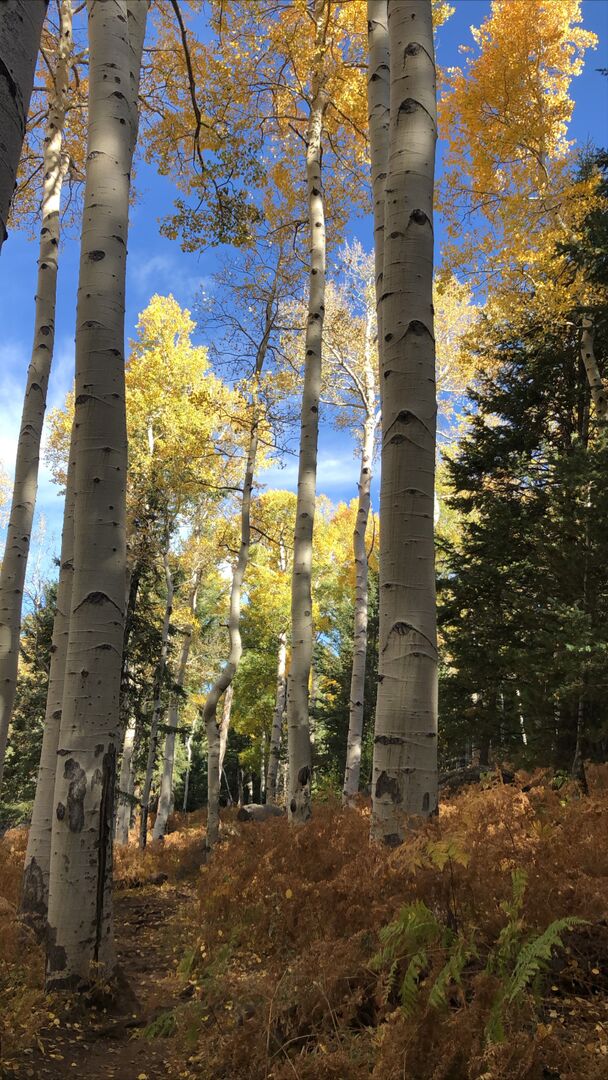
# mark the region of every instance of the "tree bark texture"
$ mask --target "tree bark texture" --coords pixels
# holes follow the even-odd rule
[[[378,324],[379,356],[382,342],[380,299],[382,295],[382,283],[384,268],[384,191],[388,166],[390,103],[390,57],[388,31],[387,0],[368,0],[368,108],[372,189],[374,210],[374,243]]]
[[[388,0],[388,17],[390,48],[390,151],[385,193],[384,269],[381,303],[382,349],[382,448],[379,625],[379,678],[374,746],[372,836],[389,844],[401,842],[407,819],[434,813],[437,807],[437,661],[434,550],[434,482],[436,422],[435,359],[432,295],[433,259],[433,198],[435,143],[437,138],[435,72],[431,0]]]
[[[128,844],[133,808],[134,773],[133,762],[133,754],[136,728],[135,719],[131,717],[125,730],[119,778],[118,803],[116,815],[115,840],[117,844],[124,845]]]
[[[72,428],[67,474],[56,609],[53,625],[52,645],[41,753],[25,862],[22,898],[22,909],[25,915],[44,921],[47,915],[55,782],[57,767],[57,754],[62,714],[74,568],[74,511],[76,494],[75,487],[75,432]]]
[[[43,183],[37,283],[34,320],[34,340],[27,378],[17,450],[13,491],[4,555],[0,571],[0,789],[8,734],[16,690],[23,595],[36,499],[41,438],[46,406],[46,399],[54,346],[55,313],[60,225],[61,188],[68,166],[68,158],[62,151],[63,135],[73,49],[71,0],[60,0],[60,25],[53,90],[50,95],[43,154]]]
[[[371,486],[375,433],[377,424],[376,403],[376,381],[372,355],[371,325],[368,317],[366,329],[364,383],[365,403],[365,416],[362,441],[357,515],[353,536],[353,545],[355,569],[355,601],[352,669],[349,708],[349,722],[343,792],[343,801],[348,804],[357,794],[359,789],[364,711],[364,701],[367,648],[368,606],[368,556],[366,544],[366,535],[371,503]]]
[[[283,719],[285,714],[287,682],[286,673],[287,645],[287,635],[284,631],[279,637],[277,663],[277,679],[275,703],[269,747],[266,789],[267,802],[276,804],[278,795],[278,776]]]
[[[0,136],[0,250],[7,236],[7,224],[23,142],[41,36],[48,0],[5,0],[0,6]]]
[[[325,211],[322,183],[322,145],[323,123],[328,100],[322,77],[325,45],[326,0],[316,0],[314,8],[316,27],[316,53],[312,78],[312,96],[306,144],[306,171],[310,241],[310,264],[303,392],[302,397],[298,479],[291,602],[292,639],[287,702],[288,751],[289,763],[289,809],[291,822],[305,822],[311,815],[312,758],[309,710],[309,685],[313,647],[312,598],[311,584],[313,535],[315,511],[319,414],[322,366],[322,339],[325,307],[326,251]]]
[[[173,773],[176,738],[179,720],[178,698],[173,694],[171,698],[168,714],[168,729],[164,744],[162,777],[158,808],[153,831],[153,839],[158,840],[164,837],[173,802]],[[182,645],[175,681],[175,686],[178,691],[183,690],[192,640],[193,626],[189,625],[184,629]],[[196,611],[197,598],[201,574],[197,572],[191,592],[189,605],[193,618]],[[184,796],[184,810],[186,807],[189,778],[187,774]]]
[[[166,599],[161,638],[161,650],[156,669],[154,683],[153,705],[149,736],[147,761],[142,794],[139,845],[141,849],[145,848],[147,843],[147,837],[150,799],[158,746],[158,729],[162,713],[162,694],[168,655],[170,625],[174,592],[173,576],[170,570],[167,550],[164,557],[164,564],[166,588]]]
[[[137,132],[137,88],[147,11],[147,0],[89,0],[89,128],[76,325],[75,450],[74,572],[56,779],[50,867],[46,985],[48,990],[73,989],[96,974],[110,975],[115,965],[111,895],[113,816],[126,579],[126,481],[127,451],[124,360],[124,298],[131,167]]]
[[[605,424],[608,419],[608,395],[601,376],[594,349],[594,330],[592,321],[588,316],[584,316],[582,320],[581,347],[581,357],[589,384],[591,395],[595,408],[598,422]]]

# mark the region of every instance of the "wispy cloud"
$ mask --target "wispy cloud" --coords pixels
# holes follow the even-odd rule
[[[192,274],[190,263],[186,264],[175,255],[167,253],[159,253],[147,258],[135,256],[129,260],[127,287],[131,286],[140,307],[155,293],[165,294],[171,292],[182,305],[191,305],[196,295],[201,289],[209,286],[211,279],[205,274]]]

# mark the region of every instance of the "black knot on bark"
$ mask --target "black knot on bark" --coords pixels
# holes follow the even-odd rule
[[[404,56],[415,56],[419,54],[421,50],[421,46],[416,42],[409,42],[404,51]]]
[[[309,783],[311,776],[311,770],[309,766],[303,766],[298,772],[298,783],[300,787],[305,787]]]
[[[88,258],[92,261],[102,261],[105,257],[105,252],[101,250],[94,250],[89,253]]]
[[[382,771],[378,777],[376,784],[375,796],[378,799],[387,794],[394,804],[398,804],[402,802],[402,793],[398,781],[396,777],[391,777],[386,771]]]
[[[419,209],[414,209],[410,215],[410,221],[411,221],[417,224],[422,225],[428,222],[430,224],[428,216],[423,210]]]
[[[400,113],[402,112],[410,114],[416,111],[420,106],[418,102],[411,98],[406,98],[400,105],[398,111]]]

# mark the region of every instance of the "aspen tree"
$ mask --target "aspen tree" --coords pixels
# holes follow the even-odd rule
[[[41,36],[48,0],[5,0],[0,7],[0,124],[2,135],[0,142],[0,250],[7,236],[7,223],[24,136]]]
[[[252,398],[252,417],[242,493],[240,523],[241,527],[239,551],[232,575],[228,624],[230,649],[227,662],[206,697],[202,712],[207,734],[208,746],[208,803],[206,845],[210,849],[219,840],[219,806],[221,763],[221,731],[216,718],[219,700],[230,688],[242,655],[242,643],[240,629],[240,618],[242,587],[249,557],[251,528],[251,501],[259,439],[260,416],[258,393],[258,385],[267,346],[266,335],[258,351]],[[224,740],[227,739],[227,724],[225,724]]]
[[[247,452],[241,499],[239,549],[232,576],[228,622],[229,652],[227,662],[206,697],[202,712],[208,743],[208,804],[206,844],[210,849],[219,839],[219,805],[221,773],[228,734],[232,701],[232,683],[242,655],[240,620],[242,587],[250,555],[251,529],[251,502],[260,441],[263,410],[260,396],[261,380],[277,315],[277,292],[280,287],[281,257],[279,252],[275,271],[265,302],[261,337],[255,350],[254,368],[251,382],[250,421]],[[217,706],[223,694],[227,696],[221,722],[217,722]]]
[[[167,729],[164,746],[160,793],[157,813],[153,830],[153,839],[158,840],[164,838],[173,795],[173,773],[175,746],[179,715],[178,700],[174,691],[169,704]],[[178,692],[183,691],[193,635],[193,622],[182,629],[183,639],[174,684]],[[197,601],[202,572],[200,567],[195,573],[189,599],[189,610],[193,621],[196,613]],[[185,791],[185,800],[187,800],[187,791]]]
[[[380,328],[380,300],[382,293],[382,284],[384,252],[384,189],[388,164],[390,101],[390,59],[388,29],[387,0],[368,0],[368,116],[372,190],[374,210],[374,245],[376,276],[376,290],[378,321],[378,339],[380,344],[382,339]]]
[[[23,594],[36,498],[41,437],[46,407],[46,396],[53,355],[62,184],[68,167],[68,158],[62,148],[68,89],[73,51],[71,0],[61,0],[56,62],[49,102],[42,163],[44,178],[43,183],[37,283],[34,320],[34,339],[25,392],[17,450],[12,500],[4,553],[0,571],[0,789],[1,784],[8,732],[16,690]]]
[[[366,319],[363,365],[363,377],[360,381],[360,391],[364,412],[361,448],[357,514],[353,535],[353,548],[355,568],[355,601],[352,669],[349,708],[349,722],[343,790],[344,802],[352,800],[359,788],[364,710],[364,696],[367,650],[368,604],[368,557],[366,537],[371,504],[371,486],[375,435],[379,417],[377,411],[377,380],[372,345],[372,319],[369,310]]]
[[[306,173],[308,200],[308,222],[310,241],[310,263],[304,375],[301,415],[296,520],[294,535],[291,616],[292,620],[291,665],[288,679],[287,712],[289,771],[289,812],[291,821],[304,823],[311,815],[312,758],[309,719],[309,690],[313,645],[312,600],[311,584],[313,535],[315,510],[319,411],[322,369],[322,341],[325,300],[326,251],[325,214],[322,173],[322,145],[323,123],[328,100],[323,74],[329,4],[326,0],[315,0],[313,15],[316,31],[315,53],[313,59],[309,124],[306,139]]]
[[[275,703],[269,744],[268,763],[266,778],[266,788],[267,802],[276,803],[278,794],[278,777],[282,728],[286,707],[287,680],[286,673],[287,645],[287,634],[283,631],[279,636],[277,663],[277,679]]]
[[[127,456],[124,360],[124,296],[131,168],[137,132],[137,92],[148,0],[88,0],[90,64],[89,125],[76,332],[75,438],[76,496],[74,519],[74,573],[55,792],[50,871],[46,985],[49,990],[74,988],[91,978],[93,964],[109,975],[115,967],[111,895],[113,813],[126,578],[125,509]]]
[[[434,548],[434,483],[436,407],[432,292],[434,156],[437,133],[434,49],[431,0],[389,0],[390,96],[389,160],[386,178],[382,291],[380,300],[382,412],[382,468],[380,510],[379,679],[374,747],[372,836],[387,843],[401,842],[407,817],[434,813],[437,806],[437,665]]]
[[[57,752],[62,712],[74,568],[74,551],[75,465],[75,435],[73,427],[67,472],[56,610],[53,626],[52,646],[41,752],[34,802],[26,852],[22,896],[22,911],[42,925],[47,915],[55,782],[57,765]]]
[[[162,695],[169,650],[169,638],[174,592],[174,580],[169,564],[169,551],[165,551],[163,560],[165,577],[166,596],[161,638],[161,648],[154,679],[154,689],[147,758],[142,792],[139,845],[141,849],[146,848],[147,838],[149,808],[158,744],[158,731],[163,708]]]
[[[118,803],[116,815],[115,842],[124,845],[128,843],[132,814],[133,805],[132,801],[135,777],[133,765],[133,755],[135,740],[136,726],[134,718],[130,718],[126,726],[124,739],[119,778]]]

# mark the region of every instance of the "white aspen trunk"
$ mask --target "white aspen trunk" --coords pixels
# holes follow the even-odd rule
[[[28,371],[16,457],[14,485],[4,553],[0,571],[0,785],[1,789],[6,746],[17,682],[23,594],[36,499],[41,438],[46,406],[46,399],[54,346],[55,314],[60,224],[61,189],[69,161],[62,148],[68,89],[73,50],[71,0],[60,0],[60,24],[53,89],[50,95],[43,153],[43,185],[33,347]]]
[[[581,356],[591,392],[591,396],[595,407],[598,422],[605,423],[608,419],[608,395],[601,376],[594,350],[594,330],[592,320],[587,316],[583,316],[582,321],[581,346]]]
[[[259,442],[259,431],[261,416],[259,397],[260,380],[264,365],[273,324],[273,311],[276,283],[275,287],[266,304],[265,323],[263,335],[257,349],[253,378],[251,410],[252,416],[241,502],[241,531],[239,551],[232,578],[228,624],[229,640],[229,654],[227,662],[207,695],[202,711],[208,739],[208,798],[206,844],[208,851],[218,842],[220,831],[219,800],[221,771],[228,734],[230,711],[229,706],[225,724],[217,725],[217,708],[221,696],[229,690],[238,667],[242,653],[242,644],[240,630],[241,595],[243,582],[249,558],[251,529],[251,501]]]
[[[173,769],[174,765],[177,713],[176,707],[172,706],[169,712],[169,729],[166,733],[163,754],[163,766],[157,814],[155,819],[152,836],[153,840],[162,840],[166,832],[168,818],[171,810],[173,787]]]
[[[195,730],[196,719],[195,721],[194,719],[191,730],[186,741],[187,764],[186,768],[184,784],[184,791],[182,807],[183,813],[187,812],[190,776],[192,760],[192,747]]]
[[[62,713],[64,684],[67,654],[74,567],[74,530],[75,484],[75,433],[72,427],[66,486],[56,610],[53,626],[51,657],[41,752],[34,803],[26,853],[22,895],[22,912],[44,925],[47,916],[54,792],[57,767],[57,753]]]
[[[322,340],[325,304],[326,252],[325,212],[322,184],[322,142],[323,122],[328,99],[321,75],[324,60],[326,0],[315,0],[316,48],[312,81],[312,97],[306,144],[306,170],[310,240],[310,266],[303,392],[302,396],[299,459],[291,602],[292,645],[287,700],[288,755],[289,759],[289,813],[291,822],[304,823],[311,815],[312,756],[309,711],[309,685],[313,648],[312,593],[311,587],[312,549],[316,496],[317,454],[322,365]]]
[[[0,250],[7,236],[7,224],[23,142],[41,36],[48,0],[5,0],[0,6],[0,129],[2,133],[0,141]]]
[[[269,747],[266,786],[268,803],[277,803],[277,791],[281,741],[283,719],[285,714],[287,681],[286,677],[287,635],[284,631],[279,637],[277,665],[277,682],[275,702]]]
[[[136,86],[138,82],[147,10],[146,0],[90,0],[88,7],[89,43],[89,123],[76,330],[75,438],[76,498],[74,521],[74,573],[56,780],[50,866],[46,986],[48,990],[73,989],[96,975],[110,976],[115,964],[111,894],[113,813],[123,639],[126,564],[125,513],[127,452],[124,365],[124,296],[131,168],[137,130]]]
[[[349,709],[349,722],[343,792],[343,800],[346,804],[352,801],[359,791],[362,738],[364,715],[364,698],[367,652],[368,604],[368,561],[366,537],[371,501],[372,466],[376,425],[377,421],[375,407],[375,380],[371,354],[371,329],[368,321],[366,341],[365,386],[366,411],[362,443],[357,516],[353,536],[353,544],[356,579],[352,668]]]
[[[435,146],[437,134],[434,49],[431,0],[388,0],[388,18],[391,62],[390,153],[385,195],[384,271],[381,304],[382,346],[382,464],[380,517],[379,678],[374,747],[372,837],[392,845],[402,840],[407,819],[432,814],[437,810],[437,659],[434,552],[434,484],[436,416],[435,361],[432,296],[433,258],[433,198]]]
[[[168,717],[168,730],[165,740],[163,758],[163,767],[158,808],[153,831],[153,840],[162,839],[166,833],[167,821],[173,807],[173,774],[175,746],[179,717],[177,699],[173,695],[170,702]],[[192,639],[193,629],[191,624],[185,630],[175,682],[177,689],[183,690]],[[200,582],[200,570],[196,574],[189,601],[190,610],[194,616],[196,609],[198,590]],[[191,749],[192,731],[187,743],[188,761],[184,794],[184,810],[186,809],[189,781],[189,774],[192,754]]]
[[[125,731],[119,779],[118,805],[116,819],[115,843],[123,845],[128,844],[132,813],[132,803],[134,784],[133,754],[135,734],[135,719],[131,717]]]
[[[390,57],[388,31],[387,0],[368,0],[368,106],[371,172],[374,213],[374,242],[377,308],[378,312],[378,349],[381,357],[382,342],[380,301],[384,268],[384,192],[388,166],[390,103]]]
[[[166,600],[161,637],[161,650],[155,674],[153,706],[151,720],[146,767],[142,794],[139,845],[141,849],[146,848],[148,827],[149,807],[152,784],[158,748],[158,728],[162,712],[162,696],[163,684],[167,663],[169,640],[169,633],[174,591],[173,577],[169,567],[168,552],[164,554],[164,564],[166,588]]]
[[[234,695],[234,686],[232,682],[227,689],[224,696],[222,711],[222,718],[219,727],[219,762],[218,760],[220,784],[223,770],[228,738],[230,723],[232,706]]]

